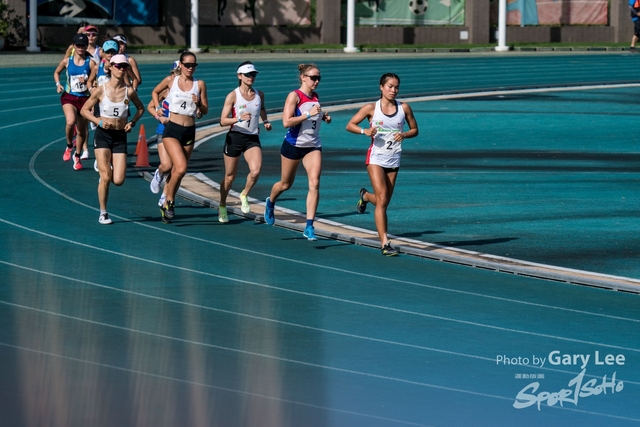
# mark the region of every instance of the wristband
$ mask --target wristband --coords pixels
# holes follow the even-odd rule
[[[56,87],[61,85],[61,83],[60,82],[56,82]]]
[[[99,123],[98,122],[98,127],[102,128],[103,122],[101,119]]]
[[[131,127],[135,127],[136,123],[133,121],[128,122],[131,124]]]
[[[242,121],[243,120],[239,117],[236,119],[238,119],[238,123],[241,123]]]
[[[309,112],[307,111],[304,113],[306,114],[306,118],[309,119],[310,119],[311,116]]]
[[[364,128],[361,128],[361,132],[360,132],[363,136],[364,134]]]
[[[268,120],[264,120],[263,123],[265,125],[270,123],[270,121]]]

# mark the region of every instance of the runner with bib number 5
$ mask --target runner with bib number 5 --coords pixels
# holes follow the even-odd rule
[[[84,105],[81,111],[83,117],[97,126],[94,136],[94,151],[100,175],[98,187],[98,196],[100,207],[99,224],[112,224],[107,212],[107,204],[110,183],[119,186],[123,184],[126,176],[127,158],[127,134],[131,131],[144,112],[144,106],[133,88],[125,83],[125,76],[129,69],[129,64],[126,56],[118,54],[113,56],[110,60],[111,79],[103,85],[95,89],[89,99]],[[130,103],[133,103],[136,108],[136,113],[130,121],[128,120]],[[100,117],[96,117],[93,113],[93,107],[99,103]]]

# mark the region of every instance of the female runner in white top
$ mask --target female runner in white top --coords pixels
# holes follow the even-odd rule
[[[393,256],[399,253],[391,246],[387,233],[388,228],[387,209],[393,193],[400,164],[402,142],[407,138],[412,138],[418,135],[418,127],[411,108],[407,103],[401,103],[396,100],[400,84],[400,78],[394,73],[385,73],[380,80],[381,98],[377,102],[366,104],[352,117],[346,128],[349,132],[365,135],[370,138],[370,145],[366,160],[367,169],[373,189],[373,193],[369,192],[364,188],[360,190],[360,199],[357,205],[358,213],[365,213],[366,203],[370,202],[375,205],[374,219],[381,244],[382,255]],[[361,128],[359,124],[366,119],[370,125]],[[405,122],[409,125],[409,130],[405,132],[403,130]]]
[[[111,224],[112,222],[106,210],[110,183],[119,186],[123,184],[126,176],[127,158],[127,139],[126,134],[131,131],[144,112],[144,106],[138,97],[137,92],[125,83],[125,76],[129,69],[129,64],[125,55],[114,55],[110,60],[111,80],[93,90],[91,96],[82,108],[81,113],[83,117],[97,126],[94,136],[94,151],[100,175],[100,180],[98,186],[98,196],[100,207],[99,223],[104,224]],[[136,113],[129,122],[129,107],[132,102],[136,108]],[[93,113],[93,107],[98,103],[100,107],[100,117],[96,117]]]
[[[174,216],[175,196],[182,180],[186,173],[189,160],[194,148],[195,139],[196,119],[208,113],[208,101],[206,85],[204,81],[195,79],[193,75],[197,66],[196,57],[193,53],[186,51],[180,55],[180,66],[181,71],[179,76],[169,76],[162,80],[153,90],[152,97],[155,109],[161,108],[160,94],[168,89],[167,100],[169,104],[170,115],[163,132],[163,145],[172,163],[171,178],[165,185],[166,200],[164,205],[160,208],[163,223],[170,223]]]
[[[267,117],[264,93],[252,87],[259,72],[249,60],[239,65],[237,72],[239,86],[227,95],[221,114],[220,125],[231,127],[225,140],[224,152],[225,175],[220,187],[220,199],[219,222],[226,223],[228,219],[226,207],[226,200],[232,184],[236,177],[239,158],[242,153],[249,168],[249,172],[244,188],[240,194],[241,210],[246,214],[251,210],[248,200],[248,194],[258,180],[262,164],[262,154],[259,136],[259,121],[261,117],[265,128],[268,132],[273,128]]]

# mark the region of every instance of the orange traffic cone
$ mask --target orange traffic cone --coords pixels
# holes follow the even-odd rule
[[[146,136],[145,129],[143,124],[140,125],[140,130],[134,155],[137,156],[139,152],[140,146],[143,139],[147,140],[146,139]]]
[[[135,167],[150,167],[148,156],[148,150],[145,131],[144,124],[140,124],[140,129],[136,151],[135,155],[137,156]]]

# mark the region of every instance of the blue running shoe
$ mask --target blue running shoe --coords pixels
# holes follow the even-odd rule
[[[310,225],[309,225],[307,226],[306,226],[304,231],[303,234],[309,241],[316,241],[317,239],[316,235],[315,234],[314,227]]]
[[[272,203],[271,202],[269,197],[267,197],[265,205],[264,219],[266,223],[270,225],[274,225],[275,219],[274,212],[274,208],[272,204],[272,208],[268,206]]]

